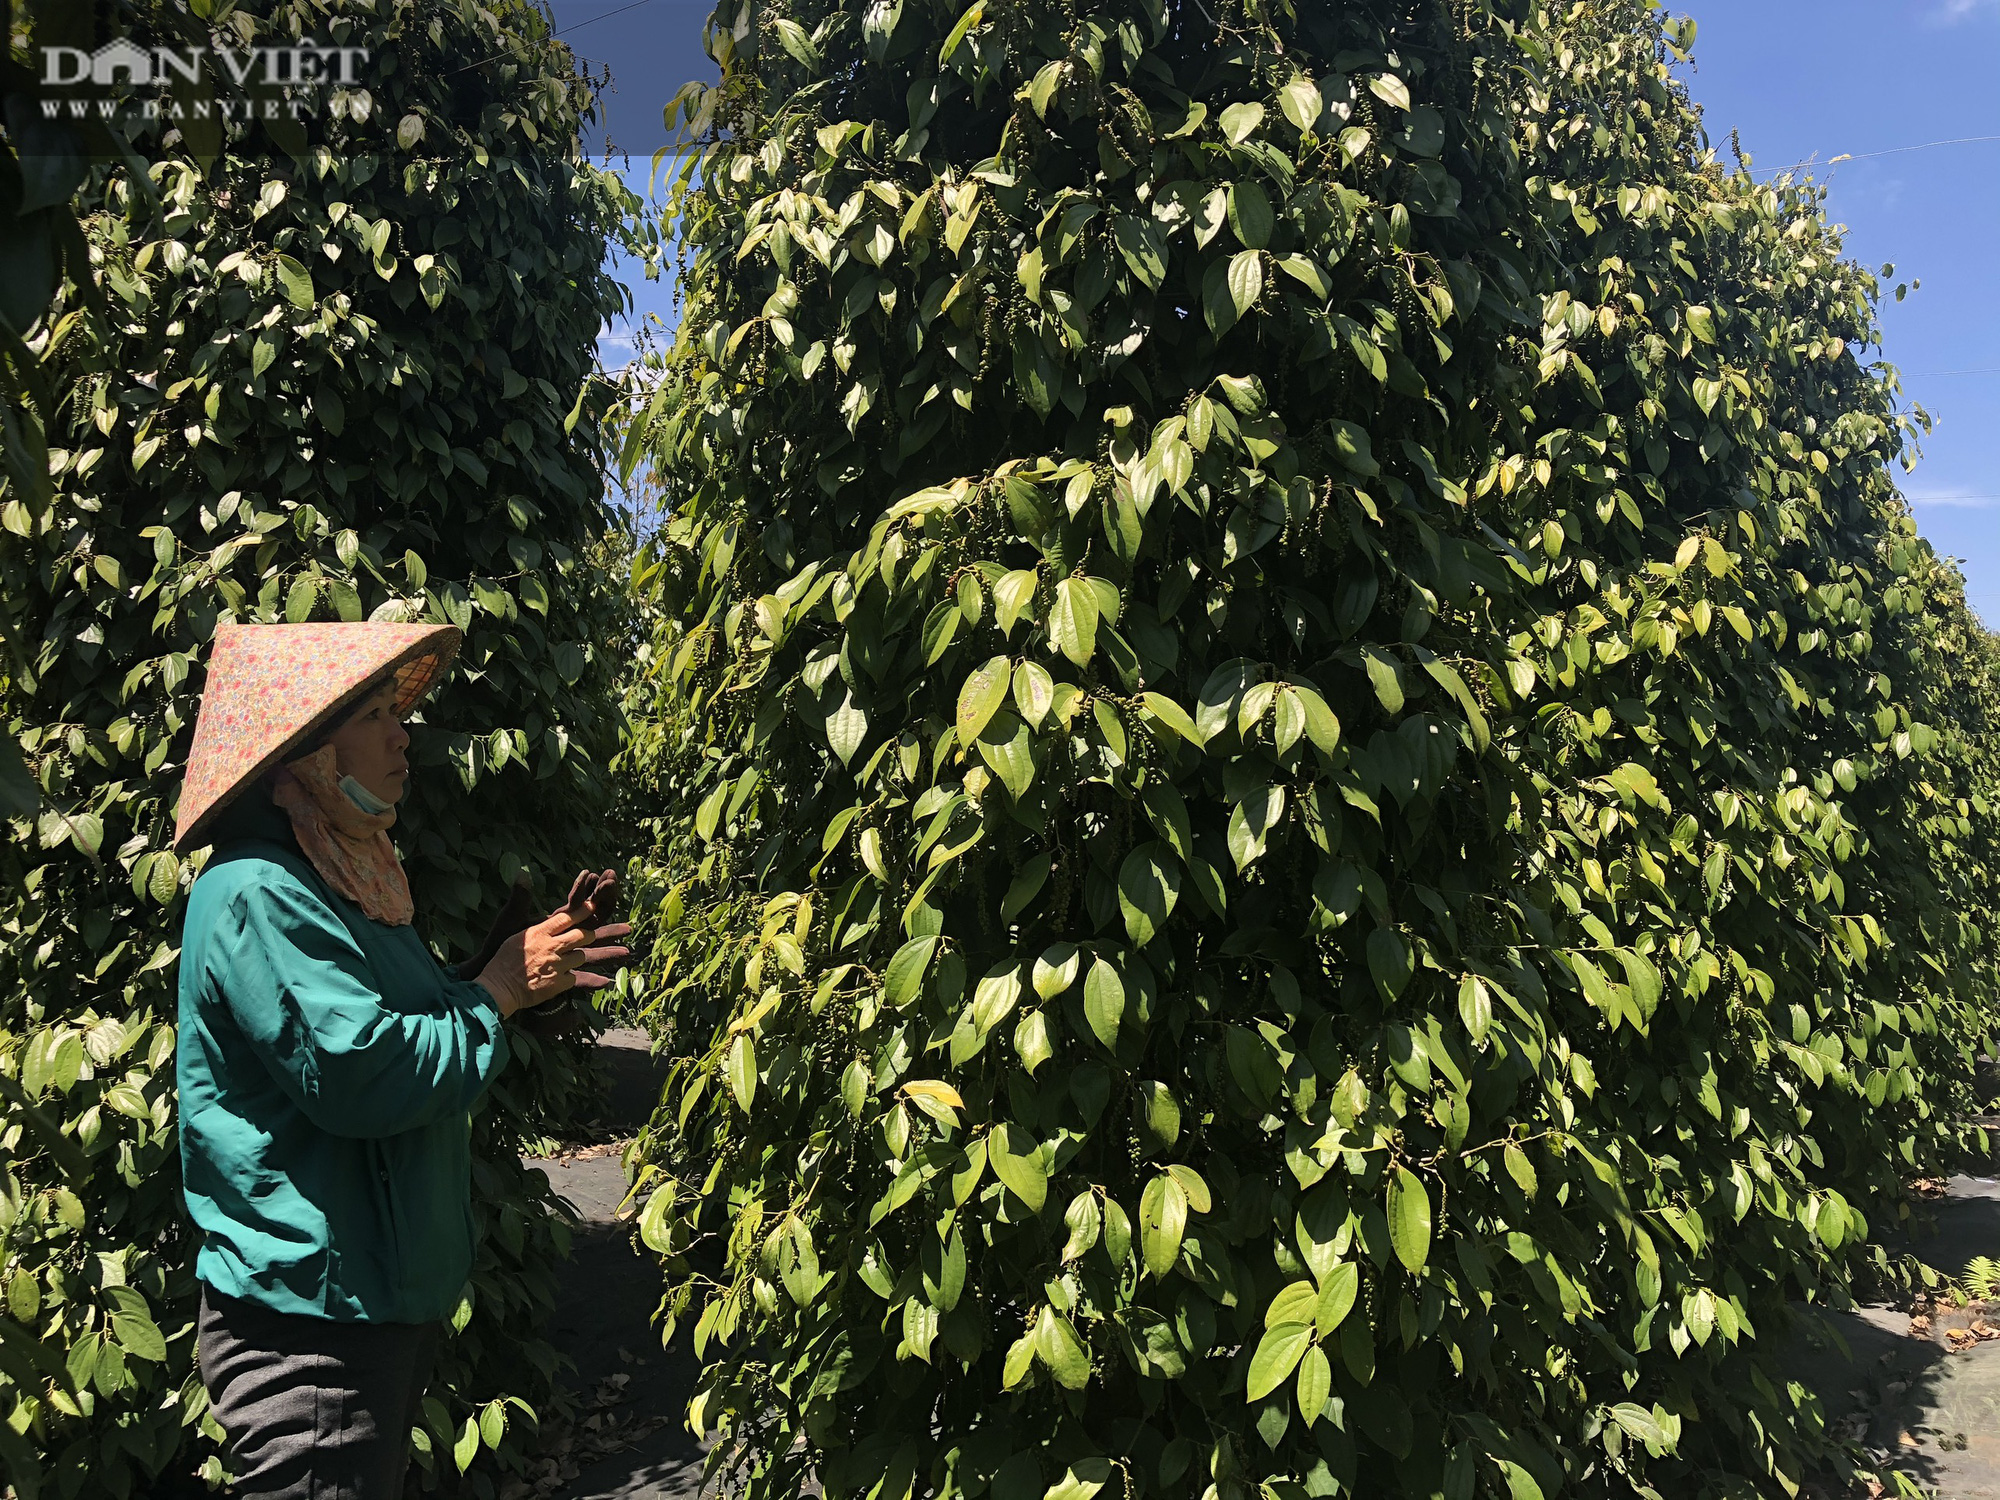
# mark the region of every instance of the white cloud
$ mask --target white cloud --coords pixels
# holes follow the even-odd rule
[[[2000,0],[1943,0],[1926,17],[1929,24],[1935,27],[1948,27],[1957,25],[1981,14],[2000,14]]]

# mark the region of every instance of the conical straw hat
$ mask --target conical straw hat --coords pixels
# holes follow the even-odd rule
[[[204,830],[231,798],[392,676],[398,688],[397,714],[406,714],[438,680],[460,649],[461,632],[452,625],[381,623],[218,625],[178,806],[175,849],[198,847]]]

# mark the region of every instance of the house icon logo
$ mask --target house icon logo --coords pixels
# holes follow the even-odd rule
[[[148,85],[154,81],[154,59],[151,53],[127,39],[120,38],[96,49],[91,55],[90,74],[94,84],[109,87],[121,81],[118,76],[122,71],[125,83],[132,86]]]
[[[160,80],[155,53],[125,38],[118,38],[89,53],[77,47],[51,46],[43,49],[44,73],[41,81],[46,85],[66,86],[88,83],[107,88],[123,83],[128,86],[148,86]]]

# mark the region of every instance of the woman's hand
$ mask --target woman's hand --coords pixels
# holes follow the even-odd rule
[[[609,909],[616,885],[616,875],[606,870],[602,875],[579,875],[567,904],[546,918],[505,940],[477,978],[495,995],[503,1016],[552,1000],[574,988],[593,989],[609,985],[610,977],[582,967],[591,964],[621,965],[631,954],[623,945],[591,946],[601,938],[620,938],[630,933],[629,923],[594,925],[598,913]]]
[[[564,906],[581,925],[603,926],[614,909],[617,896],[618,878],[615,871],[608,869],[601,872],[585,870],[577,873]]]
[[[607,869],[601,872],[581,871],[576,878],[564,907],[550,919],[566,915],[577,928],[587,930],[586,942],[598,938],[621,938],[632,932],[628,923],[609,923],[605,920],[615,908],[618,880],[615,871]],[[583,949],[577,962],[581,964],[607,964],[613,968],[620,967],[630,955],[630,949],[622,946]],[[578,967],[574,972],[575,987],[584,990],[603,988],[612,982],[609,976]]]
[[[457,976],[463,980],[477,979],[507,938],[524,930],[534,921],[530,877],[523,871],[517,877],[502,908],[495,918],[485,939],[475,953],[456,966]]]

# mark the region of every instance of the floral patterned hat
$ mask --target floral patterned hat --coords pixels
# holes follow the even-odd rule
[[[396,713],[406,715],[440,678],[459,650],[462,632],[450,625],[373,622],[218,626],[178,806],[175,849],[198,847],[205,828],[236,794],[389,679],[397,685]]]

